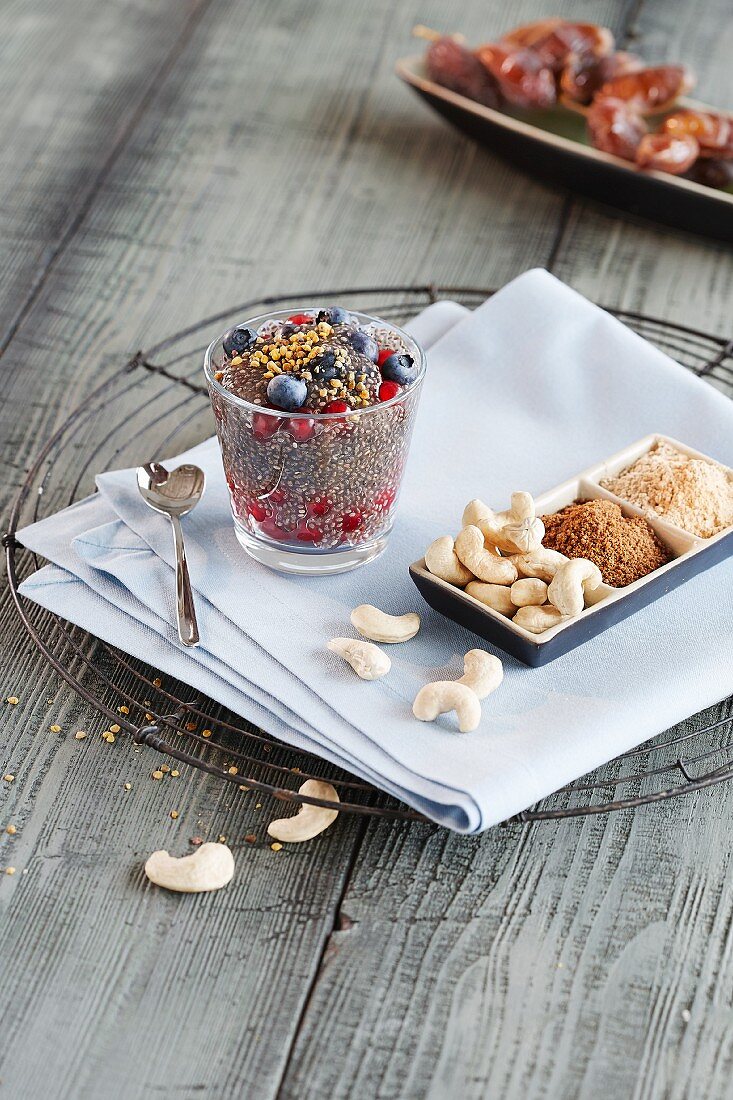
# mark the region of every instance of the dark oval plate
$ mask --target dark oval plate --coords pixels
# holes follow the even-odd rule
[[[712,188],[687,179],[653,171],[641,171],[627,161],[593,148],[586,142],[584,116],[571,110],[560,107],[544,111],[497,111],[450,91],[426,78],[422,57],[416,56],[400,60],[396,66],[397,75],[451,123],[507,160],[541,178],[633,214],[642,216],[674,227],[733,243],[733,190]],[[717,110],[688,99],[681,99],[678,106]]]

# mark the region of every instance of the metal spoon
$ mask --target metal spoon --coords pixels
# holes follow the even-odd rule
[[[182,644],[191,647],[198,645],[199,635],[180,521],[180,517],[190,512],[200,500],[205,488],[205,473],[195,465],[184,464],[169,472],[162,464],[150,462],[138,468],[137,473],[138,486],[145,503],[152,509],[168,516],[173,527],[176,558],[176,594],[178,634]]]

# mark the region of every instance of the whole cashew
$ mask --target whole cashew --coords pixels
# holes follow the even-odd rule
[[[472,688],[456,681],[438,681],[422,687],[414,700],[413,709],[414,716],[423,721],[433,721],[441,714],[455,710],[459,723],[460,732],[470,732],[477,728],[481,718],[481,707],[478,697]]]
[[[516,624],[533,633],[540,634],[563,621],[564,617],[555,607],[548,604],[543,606],[524,606],[519,608],[513,620]]]
[[[464,587],[469,581],[473,580],[473,574],[461,562],[456,555],[454,547],[454,540],[449,536],[442,536],[432,542],[425,552],[425,560],[426,566],[430,573],[458,587]]]
[[[569,560],[565,555],[551,549],[540,546],[534,550],[523,554],[513,554],[510,559],[517,569],[520,577],[537,578],[549,583],[553,578],[559,567]]]
[[[410,613],[399,616],[390,615],[371,605],[361,605],[353,610],[350,617],[352,624],[363,637],[376,641],[388,643],[397,643],[411,639],[417,634],[420,628],[420,616],[415,613]]]
[[[522,492],[514,492],[511,499],[511,508],[504,512],[495,513],[479,499],[471,500],[462,514],[464,527],[470,525],[477,526],[481,531],[488,546],[495,546],[503,551],[511,553],[531,551],[539,546],[544,535],[544,525],[536,516],[534,501],[530,493]]]
[[[334,822],[339,814],[337,810],[307,803],[303,803],[298,811],[294,816],[273,821],[267,827],[268,834],[278,841],[296,843],[307,841],[320,834]],[[331,784],[322,780],[309,779],[303,783],[299,789],[299,793],[312,797],[336,802],[340,801],[338,794]]]
[[[516,567],[507,559],[497,557],[484,547],[484,535],[478,527],[470,525],[463,528],[455,540],[455,552],[462,563],[481,581],[499,584],[510,585],[517,577]]]
[[[511,600],[518,607],[536,605],[540,606],[546,603],[548,587],[544,581],[537,578],[523,578],[518,580],[511,586],[510,593]]]
[[[602,574],[597,565],[586,558],[575,558],[562,565],[558,570],[548,588],[548,599],[564,616],[575,616],[583,611],[585,604],[584,588],[595,589],[602,583]]]
[[[230,881],[234,873],[234,860],[231,850],[223,843],[204,843],[191,854],[178,858],[170,856],[166,850],[156,851],[149,856],[144,867],[147,878],[155,884],[171,891],[197,893],[220,889]]]
[[[512,599],[509,588],[505,585],[494,584],[476,581],[472,581],[465,589],[466,593],[484,605],[490,607],[501,614],[511,617],[517,609]]]
[[[333,638],[326,644],[329,650],[336,653],[349,663],[360,678],[367,680],[375,680],[387,674],[391,667],[391,659],[374,644],[357,639],[341,638]]]
[[[464,659],[464,675],[456,682],[467,686],[473,690],[479,699],[484,699],[499,687],[503,679],[503,667],[500,658],[479,649],[474,649],[466,653]]]

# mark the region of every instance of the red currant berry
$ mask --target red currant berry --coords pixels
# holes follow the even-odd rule
[[[358,510],[352,510],[343,514],[341,520],[342,529],[346,534],[354,531],[358,528],[362,521],[362,513]]]
[[[400,387],[396,382],[386,381],[381,383],[378,393],[379,399],[382,402],[388,401],[397,395],[400,391]]]
[[[268,510],[262,502],[258,500],[252,500],[247,503],[247,512],[256,522],[263,522],[268,516]]]
[[[295,325],[313,324],[313,316],[303,313],[299,313],[293,315],[288,318],[288,322]]]
[[[325,413],[338,413],[347,412],[349,409],[349,405],[344,400],[333,400],[324,407],[322,411]]]
[[[377,361],[377,365],[380,367],[386,359],[390,357],[393,353],[393,349],[380,349],[378,355]]]
[[[312,437],[315,431],[315,421],[311,418],[306,419],[290,419],[288,422],[288,431],[292,438],[297,442],[305,442]]]

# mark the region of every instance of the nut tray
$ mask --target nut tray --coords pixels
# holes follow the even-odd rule
[[[733,551],[733,527],[728,528],[708,539],[695,536],[642,510],[601,487],[599,481],[620,472],[635,461],[658,441],[665,441],[691,457],[715,461],[670,437],[655,434],[646,437],[537,498],[537,515],[555,512],[579,498],[603,498],[617,502],[626,515],[643,515],[674,556],[669,563],[621,589],[603,584],[593,593],[596,603],[581,613],[538,635],[529,632],[498,612],[486,606],[456,587],[429,573],[423,559],[410,566],[410,574],[425,600],[437,611],[529,665],[539,666],[561,656],[652,602],[688,579],[729,556]]]

